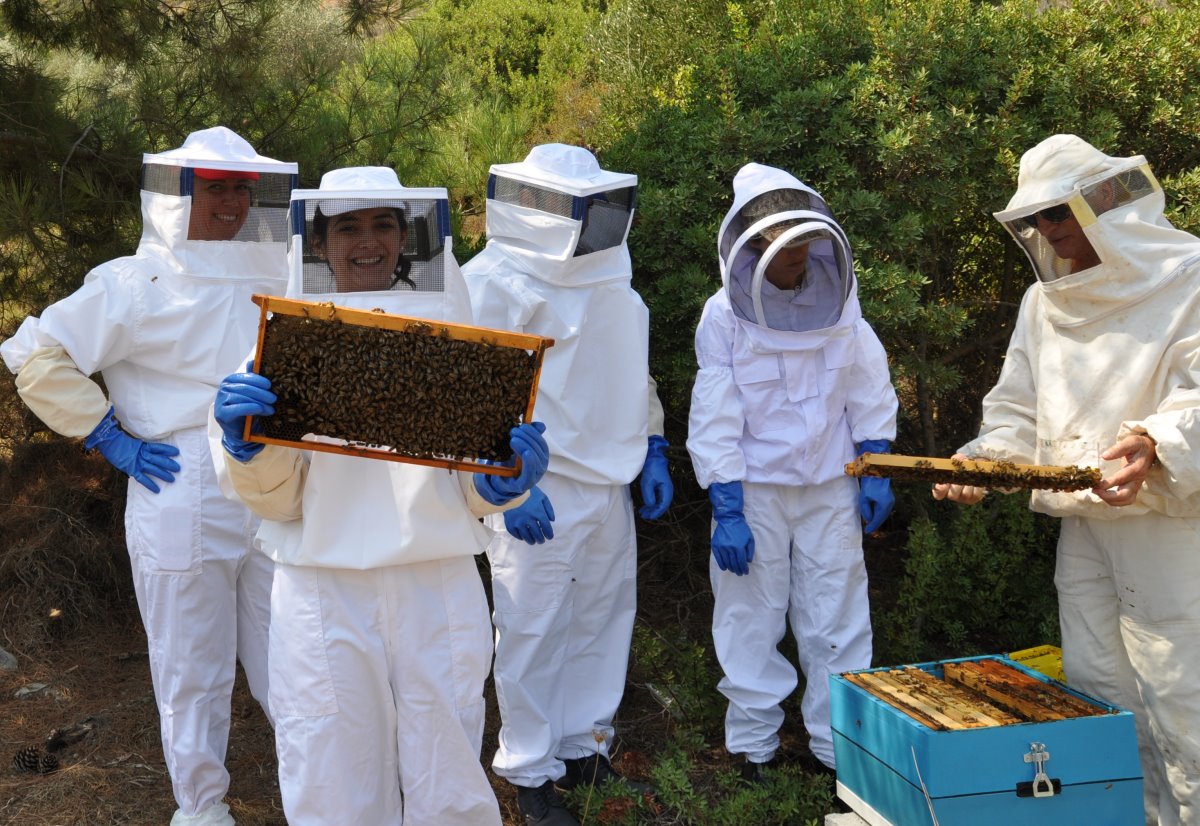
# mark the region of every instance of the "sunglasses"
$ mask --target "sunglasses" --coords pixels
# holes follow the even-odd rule
[[[1033,214],[1026,216],[1021,219],[1025,224],[1032,228],[1037,228],[1039,217],[1049,223],[1056,224],[1061,223],[1071,217],[1073,213],[1069,205],[1065,204],[1049,207]]]

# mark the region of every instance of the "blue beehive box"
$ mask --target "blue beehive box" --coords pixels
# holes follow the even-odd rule
[[[831,677],[831,705],[839,797],[872,826],[1039,826],[1139,826],[1144,823],[1142,780],[1132,714],[1074,690],[1016,662],[998,656],[947,660],[913,666],[943,679],[945,663],[993,659],[1099,708],[1102,714],[1043,722],[1024,722],[958,730],[937,730],[914,718],[840,675]],[[879,667],[852,674],[893,670]]]

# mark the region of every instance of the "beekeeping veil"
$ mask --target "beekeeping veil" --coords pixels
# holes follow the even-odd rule
[[[470,320],[470,307],[465,285],[453,256],[447,191],[443,188],[409,188],[402,186],[394,170],[384,167],[355,167],[326,172],[317,190],[297,190],[292,194],[288,297],[312,301],[330,301],[341,306],[461,323]]]
[[[1020,162],[1017,190],[1005,210],[994,214],[1028,256],[1048,303],[1051,321],[1062,326],[1093,321],[1140,300],[1167,283],[1200,254],[1200,239],[1174,228],[1164,217],[1164,195],[1144,156],[1120,157],[1108,156],[1075,135],[1054,135],[1026,152]],[[1059,256],[1050,242],[1069,229],[1063,224],[1073,216],[1099,260],[1099,264],[1072,273],[1073,261]]]
[[[788,333],[814,333],[851,323],[859,317],[850,247],[847,238],[820,195],[787,172],[752,162],[741,168],[733,180],[734,202],[722,223],[718,236],[718,250],[723,282],[737,318],[761,330]],[[797,254],[806,246],[808,253],[794,287],[781,288],[772,283],[773,267],[785,267],[795,276]]]
[[[191,133],[180,148],[143,156],[142,199],[143,232],[137,255],[152,258],[165,267],[160,277],[175,275],[197,278],[246,279],[276,281],[282,288],[289,194],[297,179],[297,164],[276,161],[258,154],[249,143],[226,127],[219,126]],[[201,240],[189,237],[194,208],[202,196],[198,190],[226,186],[220,178],[234,179],[238,197],[237,207],[222,207],[220,220],[240,226],[231,240]]]
[[[589,484],[626,484],[637,476],[646,457],[649,395],[648,361],[649,319],[647,308],[632,286],[632,265],[626,241],[635,204],[637,176],[603,170],[592,153],[581,147],[547,143],[533,148],[522,162],[492,165],[488,186],[486,247],[465,266],[476,322],[482,326],[533,333],[555,339],[543,362],[536,418],[546,423],[553,472]]]
[[[556,283],[583,284],[631,276],[626,241],[636,201],[637,176],[603,170],[593,154],[584,148],[560,144],[547,144],[534,147],[522,162],[492,165],[488,182],[487,229],[489,243],[502,244],[509,254],[526,262],[530,273]]]

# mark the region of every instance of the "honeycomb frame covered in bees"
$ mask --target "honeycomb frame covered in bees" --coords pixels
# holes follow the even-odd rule
[[[247,420],[243,438],[250,442],[513,477],[520,467],[500,464],[510,459],[509,429],[532,418],[544,352],[554,341],[545,337],[362,310],[271,296],[255,295],[261,314],[253,370],[269,378],[277,398],[274,415]]]
[[[913,666],[845,673],[844,677],[924,725],[937,730],[955,730],[1030,722],[1043,722],[1112,713],[1112,709],[1096,706],[1070,693],[1061,685],[1036,679],[999,658],[983,657],[977,659],[944,662],[940,674]]]
[[[1010,462],[975,459],[966,460],[911,456],[896,454],[865,453],[845,466],[845,474],[856,477],[873,476],[906,481],[959,484],[989,488],[1066,491],[1088,490],[1096,486],[1102,479],[1099,469],[1090,467],[1025,465]]]

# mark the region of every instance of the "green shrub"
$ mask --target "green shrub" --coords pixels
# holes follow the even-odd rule
[[[727,4],[723,24],[711,2],[686,3],[661,18],[673,24],[658,28],[657,5],[615,4],[601,28],[601,62],[617,62],[641,87],[615,88],[605,104],[609,116],[598,140],[610,166],[640,174],[639,215],[631,240],[638,286],[651,308],[655,368],[672,403],[687,403],[691,337],[705,294],[718,288],[714,232],[731,199],[730,182],[738,167],[751,160],[786,168],[822,192],[849,233],[858,265],[864,312],[884,339],[903,404],[898,451],[941,456],[976,430],[979,400],[995,379],[1021,295],[1032,280],[1026,261],[990,213],[1003,208],[1014,187],[1017,161],[1023,151],[1053,132],[1076,132],[1113,154],[1145,153],[1169,191],[1186,201],[1172,212],[1188,229],[1197,227],[1196,176],[1200,158],[1193,136],[1200,131],[1200,77],[1191,45],[1200,34],[1194,0],[1169,5],[1143,0],[1119,6],[1091,0],[1047,8],[1024,0],[994,4],[957,0],[825,0],[813,3],[790,0],[769,5]],[[640,20],[639,51],[628,48],[629,29],[607,24],[625,15]]]
[[[929,517],[916,518],[909,528],[904,579],[896,606],[885,615],[877,640],[876,662],[882,664],[914,663],[949,657],[1006,652],[1042,644],[1057,644],[1059,638],[1056,594],[1053,583],[1058,520],[1029,511],[1027,494],[992,494],[972,508],[943,503],[940,523]]]

